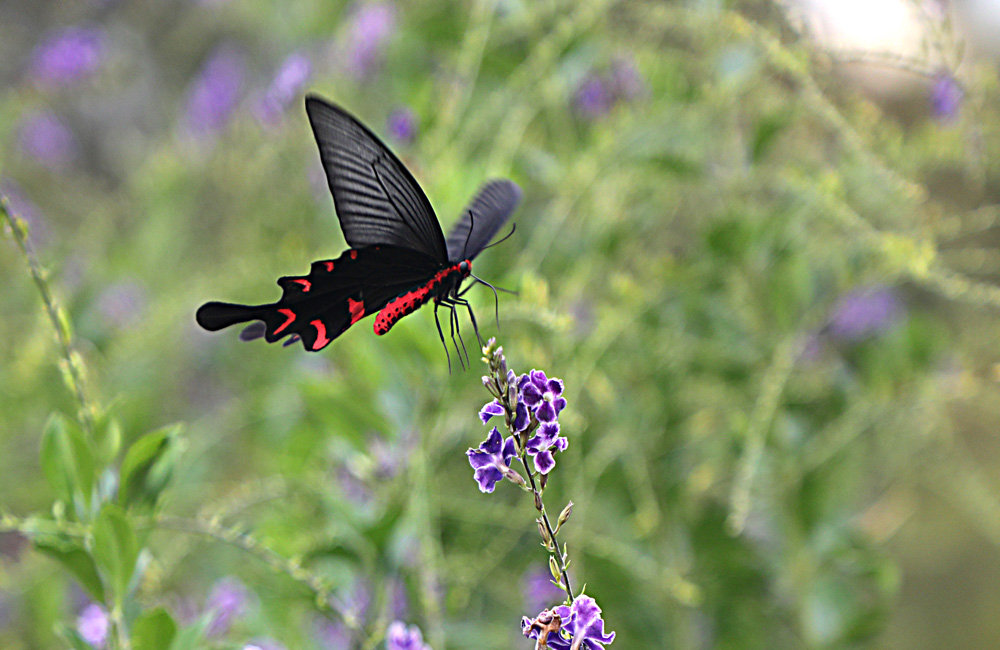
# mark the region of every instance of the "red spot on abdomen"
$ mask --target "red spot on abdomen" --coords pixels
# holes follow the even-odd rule
[[[350,250],[350,258],[353,260],[357,258],[357,250]]]
[[[284,330],[288,326],[295,320],[296,314],[292,310],[288,309],[278,309],[279,312],[287,317],[287,320],[280,326],[274,330],[273,334],[277,334]]]
[[[356,301],[348,297],[348,302],[349,312],[351,316],[351,320],[350,324],[352,325],[365,316],[365,310],[363,301]]]
[[[333,261],[326,261],[325,264],[327,272],[331,272],[335,269],[334,268],[335,265]]]
[[[317,332],[317,337],[312,347],[313,351],[318,351],[327,345],[330,341],[326,334],[326,326],[320,319],[316,319],[309,324],[316,328]]]
[[[311,282],[306,279],[300,278],[293,281],[303,286],[302,292],[308,292],[311,288]]]

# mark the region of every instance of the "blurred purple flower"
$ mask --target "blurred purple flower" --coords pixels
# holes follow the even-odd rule
[[[613,101],[613,96],[604,79],[594,73],[589,73],[577,88],[575,102],[577,111],[585,118],[594,119],[607,113],[611,108]]]
[[[431,650],[429,645],[424,643],[420,629],[415,625],[410,626],[408,629],[402,621],[397,620],[390,624],[387,631],[386,638],[386,650]]]
[[[317,619],[314,636],[318,646],[324,650],[349,650],[350,646],[351,638],[350,634],[343,622],[339,621],[332,621],[325,619]]]
[[[234,46],[226,44],[218,47],[210,56],[189,89],[185,113],[185,120],[188,127],[192,132],[200,134],[220,130],[226,124],[240,101],[246,72],[246,67],[243,54]]]
[[[936,78],[932,86],[930,94],[930,102],[933,114],[940,122],[949,122],[957,118],[964,96],[964,92],[955,79],[949,73],[940,73]]]
[[[387,120],[387,130],[390,136],[395,140],[402,143],[407,144],[411,143],[416,137],[418,128],[418,118],[414,111],[406,107],[396,109],[391,112]]]
[[[552,610],[544,610],[534,619],[522,616],[522,633],[529,638],[539,640],[538,645],[546,645],[554,650],[570,650],[570,648],[588,650],[604,650],[604,645],[612,643],[615,637],[615,632],[605,633],[601,610],[594,599],[585,595],[580,595],[573,601],[572,606],[559,605]]]
[[[611,66],[609,84],[613,96],[616,100],[625,101],[632,101],[643,95],[646,91],[646,86],[632,56],[620,55],[614,59]]]
[[[358,620],[362,621],[366,619],[367,614],[372,602],[372,590],[370,585],[365,579],[357,579],[351,586],[345,595],[340,598],[340,608],[354,616]]]
[[[540,611],[552,603],[564,599],[566,594],[553,583],[548,567],[540,565],[528,570],[522,578],[522,592],[526,609],[531,612]]]
[[[470,464],[474,470],[474,476],[482,493],[493,493],[496,482],[503,479],[515,453],[514,436],[508,437],[505,442],[495,426],[485,441],[480,445],[479,449],[468,449],[467,454]]]
[[[853,291],[843,297],[835,308],[827,328],[828,333],[834,338],[846,341],[858,341],[888,329],[902,317],[904,309],[895,292],[889,287],[871,287]]]
[[[75,26],[58,30],[35,48],[31,58],[30,75],[41,86],[56,87],[69,85],[79,81],[95,72],[100,65],[105,49],[105,34],[100,28]]]
[[[18,138],[21,151],[51,169],[58,169],[72,160],[77,155],[77,141],[69,128],[55,113],[46,110],[30,114],[22,120],[18,128]]]
[[[388,615],[395,619],[402,619],[407,617],[409,613],[409,600],[405,583],[399,576],[390,578],[388,588]]]
[[[216,582],[208,597],[206,604],[206,610],[213,613],[213,618],[206,631],[206,636],[221,636],[228,632],[234,620],[247,612],[250,597],[247,589],[237,578],[227,577]]]
[[[109,622],[107,613],[103,607],[95,602],[85,606],[80,612],[77,621],[77,631],[84,640],[93,647],[100,649],[104,648],[108,636]]]
[[[43,220],[39,209],[25,194],[19,185],[10,178],[1,178],[0,183],[0,194],[7,198],[11,211],[17,216],[24,220],[28,227],[28,234],[31,242],[35,245],[41,246],[47,241],[49,234],[48,226]]]
[[[303,53],[294,53],[285,59],[268,88],[257,102],[254,111],[259,121],[266,125],[275,125],[280,121],[285,111],[302,92],[312,73],[312,65],[310,59]]]
[[[125,281],[113,284],[105,289],[97,299],[97,308],[106,326],[117,329],[125,329],[137,323],[141,318],[147,302],[145,289],[135,281]]]
[[[568,445],[568,440],[564,437],[559,436],[559,423],[554,422],[542,422],[535,435],[527,441],[525,447],[527,454],[533,457],[535,469],[542,474],[548,474],[555,466],[553,451],[564,451]]]
[[[555,422],[567,403],[565,398],[561,397],[563,390],[563,381],[557,378],[548,379],[544,371],[533,370],[528,374],[522,375],[517,383],[525,404],[539,422]]]
[[[392,4],[385,2],[375,2],[354,7],[349,18],[349,26],[345,51],[345,64],[349,72],[358,80],[363,80],[378,68],[383,58],[384,47],[396,29],[396,9]]]

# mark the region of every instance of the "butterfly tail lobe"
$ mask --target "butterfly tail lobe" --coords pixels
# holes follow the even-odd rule
[[[196,321],[203,328],[209,331],[217,331],[235,324],[256,320],[263,319],[267,306],[256,306],[217,302],[210,302],[201,306],[196,313]]]

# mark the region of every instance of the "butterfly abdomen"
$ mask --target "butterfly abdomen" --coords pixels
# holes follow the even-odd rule
[[[457,265],[441,270],[425,283],[391,300],[379,311],[374,324],[374,333],[380,336],[388,332],[396,322],[428,302],[439,294],[445,281],[455,273],[460,273]]]

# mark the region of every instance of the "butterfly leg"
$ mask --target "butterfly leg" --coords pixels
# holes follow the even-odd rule
[[[452,309],[454,314],[455,331],[458,335],[458,339],[461,343],[465,356],[467,367],[471,367],[471,362],[460,331],[460,321],[456,307],[459,302],[452,298],[442,297],[441,302]],[[476,328],[477,337],[478,339],[478,328]],[[475,321],[473,317],[473,324],[475,328]]]
[[[439,318],[438,313],[439,302],[435,302],[434,313],[435,320],[440,339],[445,350],[450,375],[451,372],[450,355],[445,340]]]
[[[459,329],[457,312],[452,304],[446,301],[442,301],[450,310],[451,338],[463,370],[465,370],[469,367],[463,359],[462,357],[462,353],[458,346],[458,342],[461,338]],[[458,332],[458,340],[456,338],[456,332]],[[462,344],[464,348],[464,342]]]
[[[477,339],[481,347],[484,345],[478,329],[478,325],[470,304],[467,300],[458,297],[451,300],[457,305],[465,306],[469,314],[471,322],[472,322]]]

